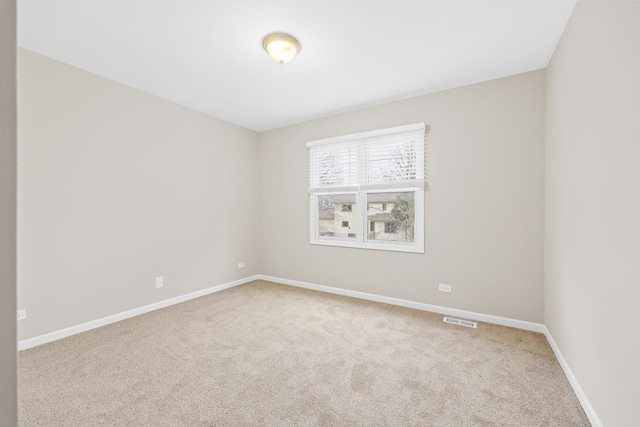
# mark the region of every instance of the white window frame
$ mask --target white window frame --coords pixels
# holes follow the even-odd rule
[[[416,187],[407,187],[379,190],[365,190],[358,192],[319,192],[310,194],[310,243],[316,245],[332,246],[369,249],[401,252],[424,253],[424,189]],[[415,217],[414,242],[374,241],[368,239],[368,224],[366,212],[367,208],[367,195],[374,193],[388,193],[391,192],[414,192]],[[318,216],[318,196],[332,194],[356,194],[356,238],[327,237],[319,236],[318,229],[319,225]]]
[[[310,244],[317,245],[367,249],[399,252],[424,253],[425,249],[425,215],[424,194],[426,186],[412,186],[410,182],[406,182],[406,186],[400,186],[401,182],[395,182],[384,188],[368,189],[364,186],[354,189],[320,191],[317,189],[309,194],[310,206]],[[367,195],[377,193],[394,193],[409,192],[413,193],[415,206],[414,242],[405,242],[374,240],[368,240]],[[318,196],[327,195],[339,195],[342,194],[352,194],[356,196],[355,210],[356,225],[355,230],[356,238],[350,238],[319,236],[319,225]],[[394,128],[366,133],[369,135],[376,132],[383,134],[398,128]],[[307,145],[315,145],[322,141],[315,141]],[[330,140],[342,139],[348,137],[337,137]],[[348,138],[355,138],[351,134]],[[426,127],[424,124],[418,124]]]

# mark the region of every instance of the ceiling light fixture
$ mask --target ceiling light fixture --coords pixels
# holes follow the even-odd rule
[[[263,47],[274,61],[275,61],[282,65],[291,61],[297,54],[300,50],[300,44],[295,38],[290,35],[282,33],[274,33],[266,36],[263,40]]]

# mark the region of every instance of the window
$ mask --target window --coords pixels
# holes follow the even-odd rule
[[[426,126],[422,123],[327,139],[308,143],[310,166],[310,242],[314,244],[424,253],[424,192],[426,184]]]

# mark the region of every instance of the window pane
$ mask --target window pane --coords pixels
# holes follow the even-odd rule
[[[353,185],[357,184],[358,173],[357,146],[353,145],[344,145],[312,148],[310,152],[310,166],[311,180],[310,185],[313,187],[329,187]]]
[[[420,151],[424,146],[424,142],[419,140],[413,135],[407,135],[403,137],[396,136],[390,139],[383,138],[378,141],[370,141],[367,145],[367,183],[381,183],[422,179],[424,174],[423,167],[420,163],[424,161],[424,155],[421,155]]]
[[[318,205],[318,237],[333,237],[355,239],[357,222],[356,217],[356,194],[332,194],[328,195],[317,195]]]
[[[415,226],[415,203],[414,192],[388,192],[384,193],[367,193],[367,203],[368,239],[382,241],[414,242]]]

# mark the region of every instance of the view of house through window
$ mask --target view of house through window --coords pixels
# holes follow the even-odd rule
[[[415,209],[414,192],[387,192],[383,193],[367,193],[367,206],[368,240],[394,241],[405,242],[414,242],[415,218]],[[355,238],[357,220],[356,213],[352,208],[356,203],[356,194],[330,194],[318,196],[318,236],[329,237]]]
[[[414,242],[415,218],[415,209],[414,192],[387,192],[383,193],[367,193],[367,219],[369,223],[369,232],[367,238],[370,240],[380,240],[410,242]]]
[[[355,238],[356,213],[350,208],[345,210],[345,206],[354,206],[356,202],[356,198],[355,194],[331,194],[327,195],[318,195],[318,235],[324,237]]]

